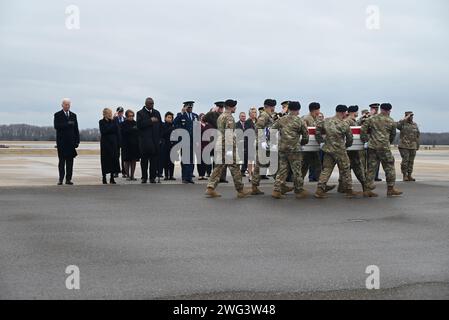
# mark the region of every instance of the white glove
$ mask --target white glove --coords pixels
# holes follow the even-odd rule
[[[321,143],[320,146],[321,151],[322,150],[325,144],[326,143]]]
[[[368,149],[368,143],[367,141],[364,145],[364,149]]]
[[[233,151],[227,151],[226,153],[226,157],[229,158],[233,157]]]
[[[271,151],[276,152],[278,151],[278,146],[276,145],[272,145],[271,147]]]
[[[263,142],[262,141],[261,146],[263,150],[267,150],[268,149],[268,145],[267,142]]]

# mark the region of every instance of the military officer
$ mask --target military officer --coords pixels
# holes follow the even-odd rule
[[[225,100],[225,110],[223,114],[221,114],[217,120],[217,128],[220,133],[216,146],[217,150],[220,147],[222,159],[221,163],[217,163],[209,180],[206,192],[206,195],[211,198],[214,198],[222,196],[215,191],[223,171],[229,168],[234,181],[234,183],[238,198],[244,198],[251,194],[251,190],[245,190],[242,181],[242,176],[240,171],[240,167],[237,163],[236,156],[236,136],[233,134],[231,141],[227,141],[226,131],[231,129],[234,133],[235,127],[235,121],[233,115],[236,110],[237,101],[233,100]],[[226,150],[226,146],[232,143],[233,149],[233,153],[232,155],[233,159],[232,164],[227,164],[225,160]]]
[[[305,198],[307,194],[303,187],[303,180],[301,172],[301,159],[300,146],[307,144],[309,139],[308,130],[306,126],[299,116],[299,111],[301,107],[300,103],[296,101],[292,101],[289,105],[289,114],[279,119],[271,128],[279,131],[280,138],[279,145],[279,168],[274,186],[272,197],[276,199],[280,199],[284,198],[283,193],[283,186],[285,183],[290,169],[293,173],[294,189],[297,199]]]
[[[400,132],[400,136],[399,149],[402,160],[401,166],[401,170],[403,175],[403,181],[408,181],[412,182],[416,181],[412,176],[415,157],[416,153],[420,146],[420,131],[417,124],[413,121],[414,115],[412,111],[405,112],[405,118],[397,123],[397,128]]]
[[[373,192],[375,175],[380,163],[382,163],[386,176],[388,190],[386,195],[390,197],[400,195],[403,193],[395,188],[396,175],[395,170],[395,160],[392,154],[390,145],[392,144],[395,138],[397,125],[390,116],[392,105],[388,103],[383,103],[381,106],[381,113],[372,116],[363,123],[361,131],[361,138],[364,143],[368,142],[368,161],[367,188],[364,194],[367,197],[377,197],[378,195]]]
[[[274,122],[273,117],[274,112],[276,104],[277,104],[276,100],[272,99],[266,99],[264,103],[264,109],[260,111],[260,114],[257,120],[255,127],[256,127],[257,147],[258,148],[260,147],[260,142],[258,136],[261,130],[268,136],[269,129],[270,129]],[[261,177],[260,172],[261,165],[259,161],[259,157],[257,153],[255,166],[252,179],[252,195],[260,195],[265,194],[259,189]],[[258,149],[255,151],[258,153]],[[263,167],[267,167],[264,164]],[[269,140],[267,136],[267,141]]]
[[[335,165],[339,168],[340,179],[347,198],[351,198],[362,193],[353,191],[350,167],[350,161],[346,149],[352,145],[353,141],[353,137],[351,129],[347,121],[344,120],[348,109],[346,105],[338,105],[336,108],[336,116],[328,118],[318,124],[316,130],[316,140],[322,147],[324,154],[323,165],[323,169],[320,176],[315,196],[317,198],[326,198],[326,187]],[[326,137],[322,137],[325,133]]]
[[[313,177],[309,177],[311,181],[316,181],[320,175],[321,171],[321,167],[320,152],[319,151],[315,152],[303,152],[302,171],[302,177],[304,178],[309,170],[310,169],[313,173]],[[305,123],[307,127],[316,127],[319,122],[320,108],[320,104],[316,102],[312,102],[309,106],[310,113],[302,118]]]

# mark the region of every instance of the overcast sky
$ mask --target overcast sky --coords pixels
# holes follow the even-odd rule
[[[414,110],[422,131],[449,131],[449,1],[377,0],[318,1],[278,0],[248,0],[80,1],[44,1],[0,0],[0,124],[23,123],[52,126],[53,113],[59,110],[61,98],[72,98],[72,110],[79,115],[80,128],[96,127],[103,108],[121,106],[137,110],[141,108],[147,95],[153,97],[161,114],[170,111],[178,112],[184,100],[196,100],[196,113],[208,111],[214,101],[230,98],[239,100],[238,111],[247,111],[250,106],[260,106],[265,98],[301,101],[303,114],[311,101],[319,101],[326,115],[331,115],[337,104],[358,104],[362,109],[372,102],[389,102],[393,104],[393,118],[403,117],[403,111]],[[66,29],[66,7],[73,4],[80,9],[80,30]],[[380,14],[378,30],[367,28],[376,19],[366,10],[369,5],[378,6]]]

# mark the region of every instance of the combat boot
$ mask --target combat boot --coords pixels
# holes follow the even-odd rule
[[[304,190],[300,191],[302,192],[296,193],[296,199],[303,199],[307,198],[309,194],[308,191]]]
[[[212,198],[217,198],[222,196],[216,192],[215,189],[211,188],[207,188],[206,193],[207,197]]]
[[[273,198],[278,199],[284,199],[285,197],[282,193],[277,191],[273,191],[272,196]]]
[[[324,192],[326,193],[331,191],[335,189],[337,187],[334,185],[326,185],[325,191]]]
[[[416,179],[411,176],[413,175],[409,174],[408,177],[408,181],[412,182],[416,182]]]
[[[294,189],[293,187],[285,186],[287,185],[282,185],[281,187],[281,191],[282,195],[284,195],[288,193],[293,191]]]
[[[251,196],[252,195],[264,195],[264,191],[263,193],[257,186],[252,186]]]
[[[350,189],[346,191],[345,196],[345,197],[350,199],[351,198],[358,197],[356,196],[360,196],[364,193],[361,192],[358,192],[354,191],[351,189]]]
[[[247,189],[243,189],[239,190],[237,194],[237,198],[245,198],[252,194],[252,191]]]
[[[374,197],[378,197],[378,194],[375,193],[370,190],[366,191],[363,194],[363,196],[369,198]]]
[[[328,197],[324,191],[320,188],[318,188],[315,193],[314,196],[316,198],[321,199],[328,198]]]
[[[394,186],[390,187],[390,186],[388,187],[387,196],[390,197],[399,196],[403,194],[404,193],[396,189],[395,188]]]
[[[406,182],[410,181],[409,176],[405,174],[403,176],[403,181]]]

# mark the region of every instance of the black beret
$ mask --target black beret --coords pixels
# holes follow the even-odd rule
[[[223,101],[219,101],[214,103],[217,107],[222,108],[223,108],[225,103]]]
[[[338,105],[336,108],[336,112],[346,112],[348,111],[348,107],[345,105]]]
[[[291,102],[289,101],[285,101],[281,103],[281,105],[288,104]]]
[[[354,112],[358,112],[359,108],[357,105],[353,105],[353,106],[348,107],[348,112],[352,113]]]
[[[192,101],[187,101],[183,103],[184,106],[189,107],[193,107],[193,104],[196,102]]]
[[[380,104],[378,103],[373,103],[368,106],[371,108],[379,108]]]
[[[392,109],[392,105],[389,103],[384,103],[383,104],[382,103],[380,107],[382,110],[386,110],[388,111]]]
[[[259,113],[260,111],[264,111],[264,107],[259,107],[261,108],[258,108]]]
[[[264,103],[265,106],[274,107],[277,105],[277,101],[273,99],[266,99]]]
[[[294,111],[300,110],[301,108],[301,106],[299,102],[297,101],[290,101],[289,104],[289,110]]]
[[[225,106],[228,107],[235,107],[237,105],[237,101],[235,100],[229,99],[225,101]]]
[[[313,111],[321,109],[320,108],[320,104],[316,102],[311,102],[313,103],[310,103],[309,107],[309,111]]]

